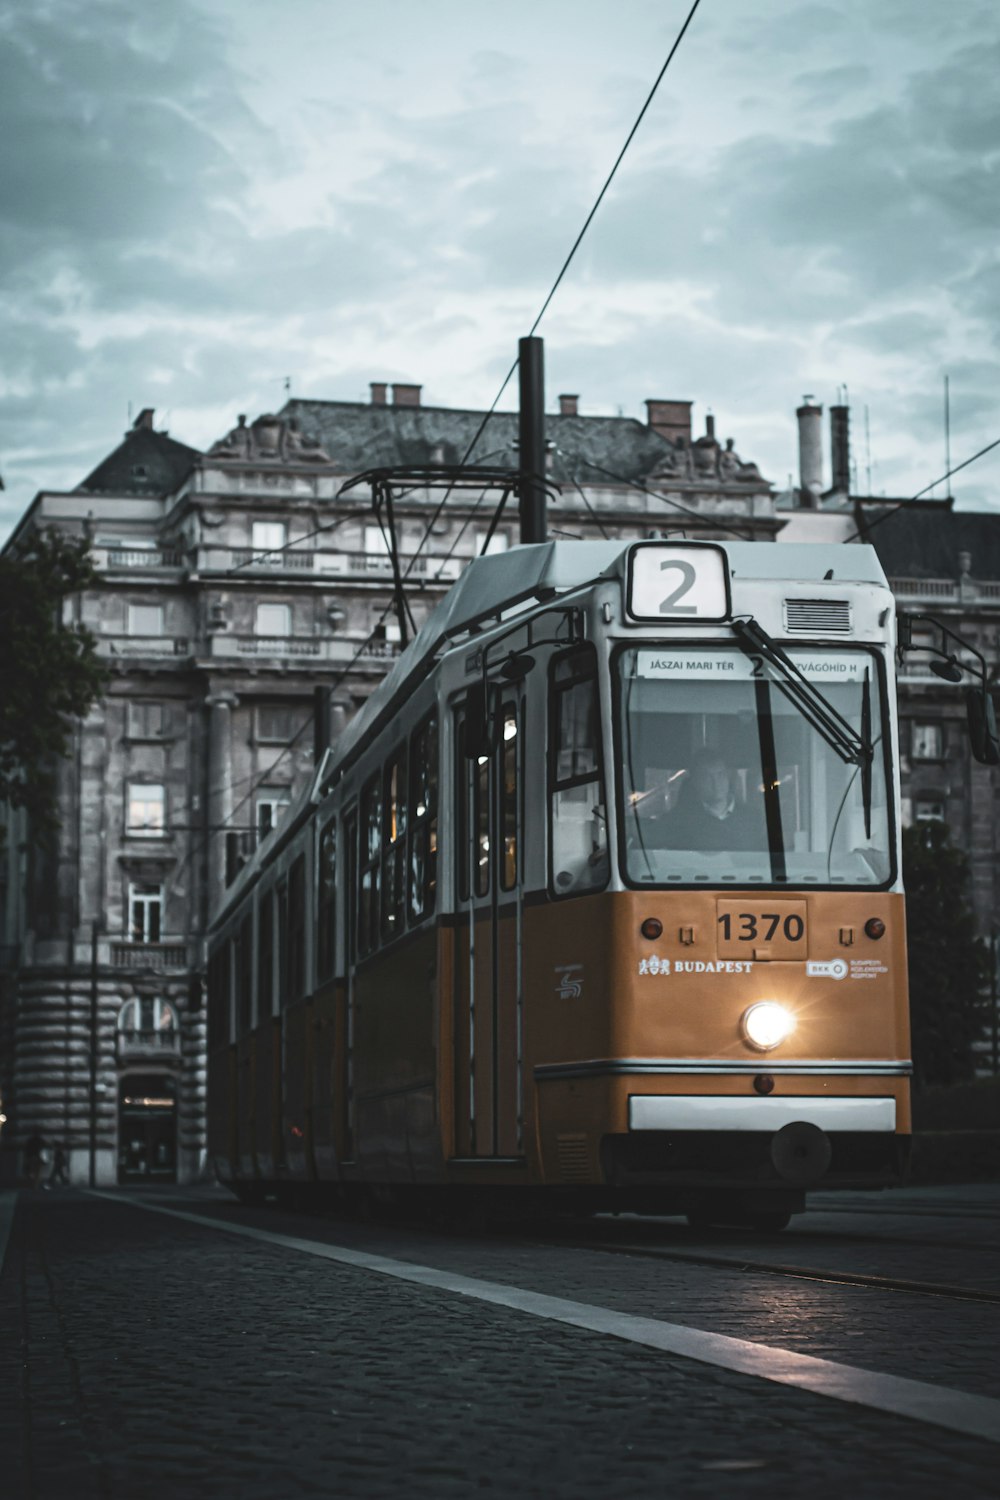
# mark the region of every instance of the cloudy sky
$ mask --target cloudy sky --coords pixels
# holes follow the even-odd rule
[[[370,379],[422,382],[425,404],[488,406],[667,53],[690,0],[280,0],[9,0],[0,12],[0,406],[0,537],[40,488],[71,488],[121,438],[131,410],[154,405],[158,423],[194,446],[208,445],[236,420],[280,405],[285,395],[366,400]],[[642,415],[645,397],[690,398],[780,487],[796,467],[794,408],[806,391],[828,405],[848,386],[861,487],[868,478],[863,409],[868,408],[874,492],[909,494],[943,472],[942,377],[951,376],[953,461],[1000,436],[1000,29],[995,0],[705,0],[545,323],[548,396],[578,391],[584,413]],[[1000,504],[1000,449],[953,482],[962,505]]]

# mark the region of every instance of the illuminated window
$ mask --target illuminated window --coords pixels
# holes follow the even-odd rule
[[[150,837],[162,837],[165,831],[165,788],[160,784],[130,783],[128,787],[127,831],[132,834],[138,834]]]
[[[914,804],[914,816],[916,821],[945,821],[945,804],[942,799],[927,799],[917,799]]]

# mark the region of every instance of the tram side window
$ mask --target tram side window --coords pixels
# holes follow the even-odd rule
[[[246,1034],[252,1028],[253,976],[253,939],[252,918],[249,914],[240,925],[237,948],[237,991],[240,1034]]]
[[[554,895],[572,895],[604,888],[609,876],[606,809],[601,752],[600,715],[595,654],[589,650],[558,658],[552,667],[549,751],[551,885]]]
[[[289,877],[288,892],[288,1002],[300,999],[305,989],[305,943],[306,939],[305,878],[305,857],[301,854],[292,865]]]
[[[473,820],[475,832],[475,864],[474,879],[476,896],[484,896],[490,893],[490,845],[489,836],[490,814],[490,761],[488,756],[480,756],[474,763],[473,798]]]
[[[274,985],[274,894],[269,890],[260,900],[258,911],[258,1021],[273,1015]]]
[[[455,716],[455,819],[456,883],[459,899],[464,901],[468,899],[470,892],[469,855],[469,813],[468,784],[470,763],[465,756],[464,749],[466,714],[461,709]]]
[[[500,793],[500,824],[502,843],[500,870],[501,887],[505,892],[514,889],[519,879],[519,846],[518,831],[520,822],[521,746],[524,736],[519,734],[519,718],[517,706],[511,702],[503,705],[501,718],[502,722],[501,776]]]
[[[287,979],[288,973],[288,890],[287,881],[282,880],[277,887],[275,895],[277,919],[276,962],[275,968],[278,978],[278,1002],[281,1007],[288,1003]]]
[[[435,911],[437,867],[438,745],[436,717],[432,716],[416,730],[411,738],[410,758],[409,835],[409,919],[411,924],[419,922]]]
[[[318,979],[323,982],[333,975],[335,963],[337,844],[336,819],[330,819],[321,832],[319,844],[318,894],[317,911],[317,961]]]
[[[208,969],[208,1039],[209,1051],[229,1043],[231,1030],[229,954],[228,943],[224,943],[215,950],[210,959]]]
[[[367,783],[362,794],[359,862],[360,885],[358,909],[358,951],[363,957],[377,948],[381,849],[381,773],[376,773]]]
[[[387,763],[384,774],[384,799],[381,912],[381,939],[387,942],[402,932],[404,925],[406,834],[407,821],[406,752],[403,745]]]

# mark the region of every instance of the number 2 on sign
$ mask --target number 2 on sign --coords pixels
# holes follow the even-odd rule
[[[696,569],[689,562],[677,560],[668,560],[660,563],[660,571],[678,571],[681,575],[681,580],[677,587],[660,602],[659,609],[660,614],[697,614],[697,607],[693,605],[681,605],[676,602],[689,592],[696,580]]]

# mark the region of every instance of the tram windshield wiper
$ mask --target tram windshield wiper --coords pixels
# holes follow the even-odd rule
[[[815,685],[810,682],[783,648],[751,616],[733,620],[732,627],[739,646],[748,657],[762,660],[772,669],[777,686],[845,764],[861,767],[866,835],[870,838],[873,748],[871,718],[871,692],[869,676],[866,670],[863,689],[860,732],[834,708]]]

